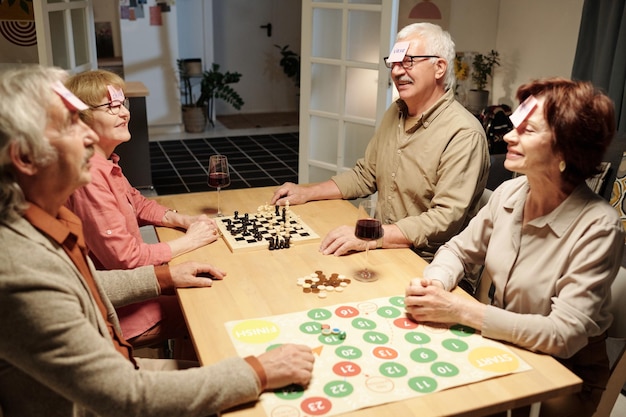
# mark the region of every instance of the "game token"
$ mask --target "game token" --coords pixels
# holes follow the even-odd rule
[[[327,296],[327,295],[326,291],[319,291],[318,296],[320,298],[326,298]]]

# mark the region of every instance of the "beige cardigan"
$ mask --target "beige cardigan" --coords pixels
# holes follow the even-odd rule
[[[230,358],[210,366],[178,371],[157,371],[138,370],[114,349],[104,322],[93,299],[75,267],[63,250],[23,219],[7,224],[0,224],[0,347],[0,414],[5,417],[62,416],[205,416],[232,406],[256,400],[259,394],[255,372],[242,358]],[[152,266],[125,271],[97,271],[90,264],[113,323],[119,326],[114,307],[158,296],[159,290]]]

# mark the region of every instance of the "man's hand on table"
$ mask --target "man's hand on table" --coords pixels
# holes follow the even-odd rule
[[[266,389],[275,389],[284,387],[292,384],[296,384],[305,387],[309,384],[312,376],[312,372],[315,359],[311,350],[308,346],[296,344],[284,344],[277,348],[265,352],[257,357],[265,372],[267,379],[267,384]]]
[[[213,279],[222,280],[227,273],[208,263],[190,261],[179,264],[169,266],[170,278],[164,277],[157,275],[162,293],[174,293],[174,288],[201,287],[208,287],[212,286]]]

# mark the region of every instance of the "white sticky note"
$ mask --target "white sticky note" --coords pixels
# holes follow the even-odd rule
[[[125,99],[125,96],[123,91],[122,90],[111,85],[107,85],[107,87],[109,94],[110,102],[118,102],[122,103]]]
[[[537,101],[535,97],[531,95],[523,102],[522,102],[509,118],[513,124],[516,128],[527,118],[530,113],[537,105]]]
[[[82,111],[88,109],[89,107],[77,97],[63,85],[60,81],[56,81],[52,86],[53,90],[59,95],[64,102],[70,109]]]
[[[389,62],[402,62],[405,56],[409,46],[411,42],[397,42],[393,47],[389,56],[387,60]]]

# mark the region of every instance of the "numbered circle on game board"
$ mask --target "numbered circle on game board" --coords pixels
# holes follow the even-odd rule
[[[392,324],[398,328],[406,330],[418,328],[418,324],[416,322],[412,321],[405,317],[401,317],[394,320]]]
[[[389,336],[383,333],[374,331],[367,331],[369,332],[365,332],[363,336],[363,340],[367,342],[372,344],[383,345],[388,343],[389,341]]]
[[[381,317],[388,319],[391,319],[396,318],[403,314],[403,311],[397,308],[390,306],[382,306],[384,307],[380,307],[377,311],[377,314]]]
[[[410,355],[411,359],[419,363],[427,363],[435,361],[437,359],[438,355],[434,350],[426,348],[419,348],[412,351]]]
[[[235,325],[232,330],[232,336],[237,340],[246,343],[254,344],[267,343],[277,338],[281,332],[279,328],[274,322],[258,319],[260,320],[246,320]]]
[[[350,318],[355,317],[359,315],[359,310],[351,306],[341,306],[336,309],[335,308],[335,313],[338,317],[343,318]]]
[[[376,322],[370,319],[360,317],[356,317],[358,318],[353,319],[351,323],[354,328],[360,330],[372,330],[376,328],[377,327]]]
[[[431,367],[431,372],[438,376],[443,377],[453,377],[459,374],[459,369],[454,365],[448,362],[435,362]]]
[[[312,397],[306,399],[302,401],[301,406],[302,411],[306,414],[315,415],[322,415],[326,414],[330,411],[332,407],[332,403],[326,398],[322,397]]]
[[[398,357],[399,356],[398,351],[393,348],[386,346],[378,346],[374,348],[372,352],[374,356],[380,359],[387,360],[394,359]]]
[[[442,346],[450,351],[455,352],[462,352],[466,351],[469,347],[467,343],[459,339],[446,339],[441,342]]]
[[[301,398],[304,394],[304,388],[295,384],[293,384],[274,392],[276,396],[285,400],[293,400]]]
[[[379,372],[384,376],[391,378],[398,378],[406,376],[409,370],[403,365],[397,362],[386,362],[379,367]]]
[[[408,384],[410,388],[417,392],[424,393],[429,393],[433,392],[437,389],[438,385],[435,379],[431,377],[423,376],[413,377],[413,378],[409,379]]]
[[[336,345],[341,344],[345,341],[337,334],[321,334],[318,337],[319,342],[326,345]]]
[[[393,305],[404,309],[405,308],[404,297],[400,296],[394,296],[389,299],[389,303]]]
[[[469,353],[469,359],[472,365],[477,368],[483,370],[500,373],[506,373],[514,371],[518,369],[520,365],[518,358],[510,353],[499,348],[495,347],[480,347],[473,350]]]
[[[405,334],[405,340],[410,343],[413,344],[420,344],[418,345],[426,344],[431,342],[431,337],[424,333],[420,332],[409,332]]]
[[[334,365],[332,369],[335,374],[342,377],[350,377],[358,375],[361,373],[361,369],[359,365],[353,362],[343,361],[344,362],[339,362]]]
[[[319,309],[315,309],[311,310],[307,313],[308,317],[313,320],[326,320],[332,317],[332,313],[329,310],[320,308]]]
[[[450,331],[454,334],[460,337],[467,337],[472,335],[476,333],[476,330],[470,327],[457,324],[450,327]]]
[[[317,322],[308,322],[301,324],[299,327],[300,331],[306,334],[317,334],[321,332],[321,324]]]
[[[331,381],[324,386],[324,391],[329,397],[340,398],[345,397],[353,393],[354,389],[353,385],[348,382],[344,381]]]
[[[359,348],[352,346],[341,346],[337,348],[336,347],[335,354],[339,357],[345,359],[350,359],[352,360],[360,358],[362,356],[362,352]]]

